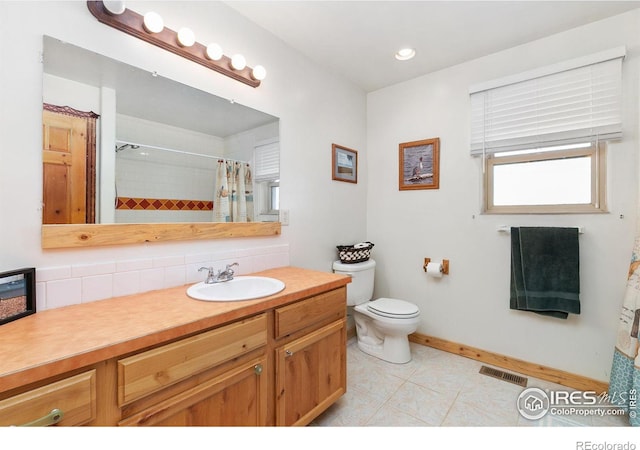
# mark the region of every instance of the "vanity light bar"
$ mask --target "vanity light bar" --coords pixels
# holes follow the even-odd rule
[[[87,1],[88,9],[98,21],[190,60],[255,88],[259,86],[264,75],[262,66],[256,66],[255,70],[247,66],[236,69],[232,63],[232,59],[222,54],[218,60],[207,58],[207,47],[195,41],[190,45],[181,45],[177,32],[163,26],[159,32],[149,32],[145,26],[144,16],[126,8],[120,13],[109,12],[103,1]]]

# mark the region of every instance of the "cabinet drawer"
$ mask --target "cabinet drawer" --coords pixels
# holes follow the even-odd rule
[[[346,289],[344,287],[325,293],[279,308],[275,310],[275,333],[277,339],[312,325],[320,326],[346,316]]]
[[[249,352],[266,344],[267,340],[266,313],[228,325],[126,358],[118,361],[118,402],[121,406],[217,365]]]
[[[25,425],[40,426],[57,424],[69,426],[86,424],[96,418],[96,370],[90,371],[55,382],[46,385],[4,400],[0,402],[0,425],[4,426],[11,425]],[[51,414],[54,409],[60,410],[62,414]],[[61,416],[61,420],[56,421],[54,416]]]

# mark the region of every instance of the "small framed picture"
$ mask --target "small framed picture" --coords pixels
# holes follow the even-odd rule
[[[27,268],[18,270],[5,272],[0,273],[0,325],[36,313],[35,284],[35,268]]]
[[[334,180],[355,183],[357,183],[357,172],[358,168],[357,159],[357,151],[336,144],[332,144],[332,179]]]
[[[439,189],[439,138],[432,138],[423,140],[403,143],[399,144],[399,190]]]

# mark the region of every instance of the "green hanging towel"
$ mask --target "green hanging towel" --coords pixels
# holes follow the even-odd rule
[[[534,312],[543,315],[566,319],[569,313],[580,314],[580,306],[579,245],[577,228],[535,227],[511,227],[511,270],[510,309]]]

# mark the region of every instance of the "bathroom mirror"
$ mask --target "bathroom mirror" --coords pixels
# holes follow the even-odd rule
[[[215,238],[274,235],[281,231],[278,221],[279,183],[279,119],[275,117],[50,37],[45,36],[43,42],[44,65],[43,85],[43,248],[97,245],[181,239]],[[84,137],[82,158],[73,158],[73,141],[67,137],[75,134]],[[234,186],[222,174],[239,170],[239,165],[244,169],[243,185]],[[243,205],[230,205],[231,213],[216,211],[216,207],[241,196],[235,193],[244,193]],[[76,160],[83,161],[79,170],[72,172]]]

